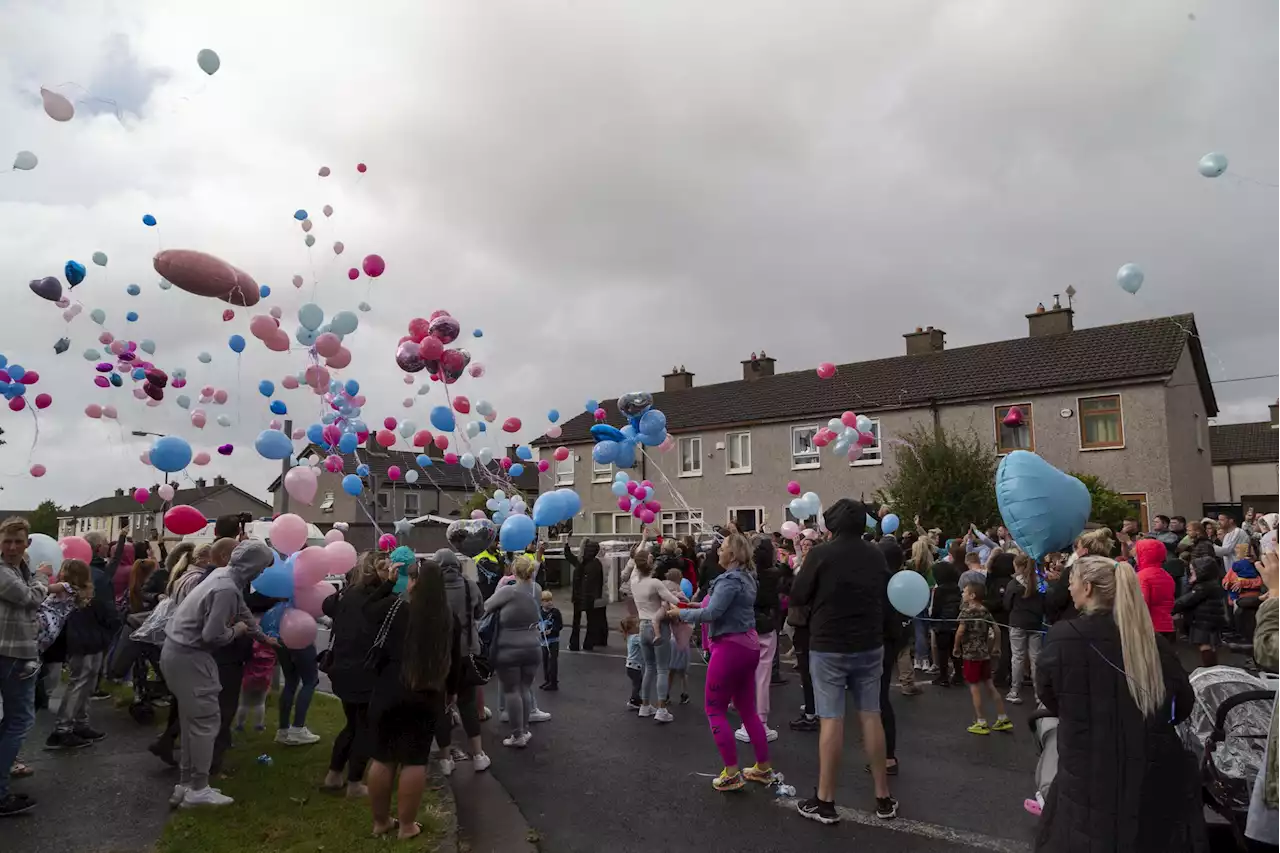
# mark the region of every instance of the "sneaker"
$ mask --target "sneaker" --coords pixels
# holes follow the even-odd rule
[[[191,808],[205,806],[223,806],[232,804],[234,799],[211,787],[206,787],[198,791],[187,790],[181,803],[181,808]]]
[[[521,735],[510,735],[502,740],[503,745],[512,748],[525,748],[530,740],[528,734]]]
[[[451,746],[448,757],[456,763],[471,760],[471,756],[457,746]]]
[[[640,709],[642,706],[639,700],[633,699],[629,699],[626,705],[627,708],[634,711]]]
[[[729,775],[723,770],[721,774],[712,780],[713,787],[718,791],[724,792],[740,790],[745,786],[744,776],[741,772]]]
[[[96,730],[86,725],[73,728],[73,733],[79,737],[92,742],[97,742],[106,738],[106,734]]]
[[[1015,705],[1020,705],[1023,701],[1016,690],[1011,690],[1005,697],[1005,702]]]
[[[680,705],[688,705],[690,702],[690,696],[686,693],[682,693],[680,696]]]
[[[746,744],[750,742],[750,737],[744,726],[740,726],[735,732],[735,739]],[[779,735],[778,731],[770,728],[766,724],[764,727],[767,742],[771,742],[776,741]]]
[[[182,803],[188,790],[188,786],[180,784],[176,784],[168,801],[171,808],[178,808]]]
[[[284,745],[291,745],[292,740],[290,728],[279,728],[274,739],[276,743]]]
[[[509,722],[509,717],[507,711],[501,710],[499,718],[501,723],[505,724]]]
[[[487,770],[491,764],[491,759],[485,752],[475,754],[472,758],[474,772],[479,772]]]
[[[551,713],[539,709],[535,709],[529,713],[529,720],[531,723],[538,722],[546,722],[551,720]]]
[[[659,723],[668,723],[673,722],[674,718],[673,716],[667,708],[659,708],[656,712],[654,716],[655,721]]]
[[[55,731],[46,740],[45,750],[58,751],[79,749],[91,746],[92,742],[79,736],[72,731]]]
[[[801,714],[803,715],[789,723],[789,728],[794,731],[803,732],[816,732],[820,731],[820,724],[817,718]]]
[[[642,718],[653,717],[657,711],[652,705],[644,704],[639,707],[638,716]]]
[[[762,784],[769,785],[783,780],[783,776],[772,768],[766,769],[761,768],[757,764],[745,769],[741,772],[745,779]]]
[[[1006,716],[1001,716],[991,726],[991,730],[996,731],[1012,731],[1014,727],[1011,721]]]
[[[29,797],[10,793],[0,800],[0,818],[19,815],[30,811],[36,807],[36,801]]]
[[[802,816],[826,825],[834,825],[840,821],[840,817],[835,808],[834,802],[828,802],[818,799],[815,791],[814,797],[797,802],[797,809]]]
[[[548,692],[558,692],[558,683],[550,683],[545,685],[540,688]]]
[[[925,671],[927,675],[935,676],[939,674],[940,670],[937,664],[933,664],[931,663]]]
[[[321,737],[311,732],[306,726],[292,728],[290,735],[289,745],[308,745],[316,743],[320,741]]]
[[[881,819],[887,820],[896,818],[898,815],[898,802],[891,796],[881,798],[876,797],[876,816]]]
[[[966,729],[970,734],[980,735],[987,735],[991,732],[985,720],[978,720]]]
[[[952,684],[951,680],[946,678],[939,677],[934,679],[930,682],[933,686],[945,688],[949,688]]]
[[[447,777],[451,776],[454,770],[455,765],[453,759],[445,757],[439,760],[439,766],[442,774]]]

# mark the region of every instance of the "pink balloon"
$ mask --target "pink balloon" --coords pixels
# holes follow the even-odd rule
[[[330,574],[342,574],[348,571],[356,565],[358,558],[358,554],[354,546],[347,542],[340,539],[336,541],[329,541],[324,549],[328,559]]]
[[[550,463],[545,459],[540,459],[537,464],[537,468],[540,473],[544,473],[550,469]]]
[[[341,530],[335,528],[327,532],[324,537],[326,544],[331,544],[331,543],[344,541],[345,537]]]
[[[332,356],[327,357],[326,365],[334,369],[342,369],[346,367],[351,363],[352,355],[348,349],[340,345],[337,350]]]
[[[341,456],[331,455],[325,459],[325,469],[331,473],[338,473],[342,471],[344,467],[344,463]]]
[[[407,385],[413,384],[415,380],[413,376],[409,374],[405,374],[402,378],[403,383]]]
[[[450,451],[444,454],[444,461],[448,464],[452,465],[457,464],[459,457],[454,452]]]
[[[291,437],[295,441],[304,439],[306,434],[306,430],[301,428],[293,430]],[[313,457],[312,464],[315,464]]]
[[[353,281],[359,278],[360,273],[358,269],[353,267],[348,270],[348,278]]]
[[[200,394],[205,397],[212,397],[215,391],[214,387],[210,385],[207,385],[202,387]]]
[[[836,367],[833,363],[823,362],[817,367],[817,374],[820,378],[825,380],[830,379],[836,374]]]
[[[98,387],[105,388],[109,387],[110,383],[107,377],[99,375],[94,377],[94,382]]]
[[[385,429],[391,430],[395,429],[398,423],[396,418],[388,416],[384,420],[383,425]]]
[[[875,444],[875,434],[868,432],[859,433],[857,442],[858,446],[865,448]]]
[[[222,389],[217,389],[214,394],[213,397],[214,402],[220,405],[226,403],[228,398],[228,392]]]
[[[112,405],[107,405],[102,408],[102,417],[109,419],[116,419],[118,415],[116,407]]]
[[[20,396],[10,400],[8,406],[10,410],[16,412],[24,410],[26,406],[25,398]]]
[[[256,315],[251,319],[249,328],[252,335],[261,340],[274,333],[278,327],[278,325],[271,315]]]
[[[399,466],[393,465],[388,468],[387,473],[388,478],[392,481],[398,481],[401,477],[402,472]]]
[[[654,513],[646,508],[640,513],[640,518],[644,524],[653,524],[656,518]]]
[[[133,497],[135,501],[141,504],[145,504],[150,497],[150,493],[148,489],[144,488],[137,488],[133,493]]]
[[[504,471],[509,470],[512,466],[514,464],[510,458],[504,457],[500,459],[500,464]]]
[[[318,336],[314,344],[315,349],[318,354],[323,357],[328,358],[335,356],[341,348],[341,339],[336,335],[329,331]]]
[[[469,400],[466,396],[460,395],[453,399],[453,406],[456,411],[463,414],[468,414],[471,410],[471,404]]]
[[[617,499],[617,505],[620,511],[630,511],[631,505],[631,501],[628,497],[624,496]]]
[[[378,444],[383,447],[391,447],[395,445],[396,437],[392,430],[384,429],[378,431],[375,437]]]
[[[413,407],[414,401],[412,397],[407,397],[402,400],[402,407],[408,409]]]
[[[175,492],[174,488],[170,484],[166,483],[160,485],[157,491],[157,493],[162,500],[169,501],[173,499]]]
[[[367,401],[364,395],[357,395],[356,397],[350,398],[353,404],[353,405],[363,407],[367,402]]]
[[[433,442],[433,437],[429,430],[419,430],[414,434],[412,442],[415,447],[424,448]]]
[[[598,421],[603,421],[606,419],[607,415],[606,411],[602,408],[597,408],[593,413],[594,419]]]
[[[305,372],[306,383],[315,388],[327,389],[330,381],[330,376],[327,370],[317,365],[310,365]]]
[[[245,272],[214,256],[194,250],[171,249],[159,252],[152,261],[155,271],[180,289],[197,295],[221,299],[231,304],[250,307],[259,301],[260,289],[257,283]]]
[[[847,454],[849,461],[852,462],[857,461],[864,454],[864,447],[860,444],[856,444],[850,448]]]
[[[150,465],[149,451],[143,451],[139,456],[141,462],[145,465]]]
[[[284,486],[289,496],[310,507],[317,492],[318,482],[315,470],[309,466],[303,466],[299,465],[289,469],[284,478]]]
[[[294,577],[296,589],[301,589],[321,582],[329,571],[329,562],[324,548],[320,546],[310,546],[298,552],[294,558]]]
[[[471,518],[474,519],[483,519],[487,517],[485,511],[482,509],[477,509],[472,511]]]
[[[274,418],[269,421],[268,429],[272,430],[281,431],[283,427],[282,422],[278,418]]]
[[[209,464],[211,458],[209,453],[201,451],[195,454],[192,461],[196,466],[203,466]]]
[[[502,427],[505,432],[514,433],[520,430],[522,425],[521,420],[516,417],[510,417],[505,420]]]
[[[659,450],[665,452],[669,451],[675,447],[676,441],[675,437],[668,435],[659,446]]]
[[[562,434],[562,428],[558,425],[552,425],[546,432],[545,434],[548,438],[555,439],[559,438]]]
[[[305,611],[297,608],[287,608],[281,617],[279,632],[281,642],[288,648],[297,650],[306,648],[315,642],[317,631],[317,624],[315,618]]]
[[[796,481],[790,481],[787,485],[787,492],[793,496],[801,494],[801,485]]]
[[[449,445],[449,439],[447,435],[442,434],[434,436],[434,443],[436,447],[442,450],[447,449]],[[21,399],[20,397],[15,399]]]
[[[58,541],[64,559],[74,559],[89,563],[93,558],[93,550],[89,543],[83,538],[78,536],[68,536]]]
[[[43,393],[36,396],[34,402],[36,408],[42,410],[47,408],[52,404],[52,399],[50,395],[46,393]]]
[[[301,288],[304,283],[304,278],[300,275],[293,275],[291,282],[295,288]]]
[[[104,331],[100,334],[98,339],[100,344],[104,345],[104,346],[112,344],[114,337],[112,333]]]
[[[272,547],[286,556],[297,552],[305,546],[307,537],[307,524],[301,517],[295,514],[289,513],[278,516],[272,523],[269,534]]]
[[[193,426],[200,429],[203,429],[207,422],[206,417],[203,412],[194,412],[191,416],[190,421]]]
[[[370,254],[363,259],[362,266],[364,273],[373,278],[379,277],[385,270],[386,266],[385,262],[381,256],[376,254]]]
[[[161,404],[161,400],[153,398],[148,398],[145,404],[149,407],[157,407]]]
[[[295,589],[295,603],[297,607],[314,617],[322,615],[323,600],[337,592],[333,584],[322,581],[309,586],[298,585]]]
[[[87,406],[84,411],[86,416],[93,419],[98,419],[102,417],[103,411],[102,407],[98,404],[94,403]]]
[[[30,471],[31,476],[38,478],[42,477],[48,472],[45,466],[41,464],[36,464],[31,466]]]
[[[127,349],[126,342],[119,340],[115,340],[110,343],[109,349],[113,354],[118,355],[128,351]]]
[[[565,461],[569,456],[569,451],[567,447],[562,446],[556,448],[553,454],[556,461]]]
[[[144,389],[140,387],[135,387],[132,391],[133,396],[137,399],[145,399],[147,395]]]
[[[856,427],[857,415],[851,411],[845,411],[841,416],[840,421],[847,427]]]
[[[429,336],[422,340],[419,346],[419,351],[422,358],[427,361],[437,361],[442,357],[444,350],[444,345],[436,338]]]
[[[335,255],[341,255],[345,248],[344,244],[340,241],[336,241],[333,245],[333,251]]]
[[[380,550],[389,551],[395,548],[397,544],[395,536],[391,534],[384,534],[379,537],[378,544]]]
[[[299,387],[299,383],[296,377],[292,375],[287,375],[280,381],[283,388],[290,390],[296,389]]]
[[[55,303],[59,309],[67,309],[70,305],[69,299],[64,296],[58,299]]]
[[[282,329],[278,329],[265,339],[264,343],[268,349],[274,352],[287,352],[290,348],[290,339],[288,334]]]

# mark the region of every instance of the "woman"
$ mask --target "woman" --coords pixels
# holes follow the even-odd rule
[[[698,580],[695,601],[700,601],[708,594],[711,584],[723,571],[720,561],[720,555],[721,541],[715,541],[704,556],[698,570]]]
[[[1103,851],[1185,851],[1202,838],[1200,783],[1194,758],[1185,751],[1174,726],[1188,717],[1195,701],[1189,682],[1171,647],[1155,634],[1132,567],[1092,554],[1075,562],[1070,579],[1070,593],[1079,616],[1051,627],[1037,666],[1037,694],[1049,713],[1060,718],[1057,730],[1058,771],[1046,798],[1035,849],[1041,851],[1096,853]]]
[[[378,626],[372,660],[375,679],[369,706],[370,756],[368,783],[374,837],[385,837],[395,830],[401,840],[411,839],[423,831],[416,819],[425,785],[434,731],[444,714],[447,696],[456,688],[452,677],[457,675],[458,626],[449,609],[441,571],[432,559],[407,564],[405,597],[396,596],[396,578],[385,580],[364,606],[365,620]],[[392,782],[399,768],[397,818],[391,817]]]
[[[809,642],[808,609],[797,605],[791,605],[788,611],[787,621],[793,630],[793,640],[797,662],[797,668],[801,675],[804,704],[800,716],[788,725],[793,731],[818,732],[820,724],[817,719],[813,684],[809,661]],[[813,540],[807,537],[802,537],[797,542],[797,558],[794,583],[804,569],[804,560],[814,544]]]
[[[1075,618],[1077,611],[1070,590],[1070,580],[1075,562],[1084,557],[1089,555],[1109,557],[1115,547],[1111,529],[1103,527],[1081,534],[1075,541],[1074,549],[1064,568],[1055,573],[1051,570],[1047,577],[1050,584],[1045,597],[1045,611],[1046,621],[1051,624]]]
[[[310,704],[319,680],[316,645],[312,643],[304,648],[292,649],[282,644],[276,650],[284,681],[278,700],[278,728],[274,742],[288,746],[299,746],[317,743],[321,738],[306,727],[306,719]]]
[[[770,785],[777,778],[769,759],[767,738],[755,708],[755,674],[760,652],[755,626],[756,579],[750,570],[751,550],[747,538],[734,532],[726,538],[720,550],[720,566],[724,571],[711,582],[707,602],[702,608],[680,610],[673,607],[667,610],[668,617],[690,623],[707,625],[714,650],[708,668],[704,701],[709,724],[724,766],[722,772],[712,782],[714,788],[722,792],[742,789],[748,780]],[[756,758],[755,766],[742,770],[738,764],[736,743],[726,712],[731,701],[744,721]]]
[[[947,557],[933,564],[932,569],[935,581],[930,613],[938,673],[931,682],[934,686],[945,687],[962,684],[960,661],[952,656],[959,612],[961,605],[961,592],[959,582],[966,552],[965,542],[960,539],[953,539],[948,543]]]
[[[127,588],[128,611],[130,615],[153,610],[159,601],[160,593],[150,586],[150,580],[157,568],[157,564],[155,560],[148,558],[137,560],[133,563]]]
[[[459,625],[458,652],[460,660],[466,664],[470,657],[480,653],[477,625],[484,612],[480,591],[476,582],[465,577],[457,554],[447,548],[435,552],[435,560],[441,567],[447,598],[452,612]],[[454,703],[464,731],[469,741],[473,769],[478,772],[486,770],[492,762],[482,746],[477,686],[460,676]],[[437,742],[441,771],[447,776],[453,772],[455,759],[450,750],[452,727],[447,721],[437,729]]]
[[[772,678],[773,665],[777,650],[780,602],[779,589],[782,574],[775,564],[775,550],[772,540],[764,535],[756,538],[752,556],[757,582],[757,595],[754,603],[755,627],[760,653],[755,676],[756,700],[756,710],[768,741],[776,741],[779,732],[768,727],[767,720],[770,709],[770,685]],[[735,739],[745,743],[751,740],[744,722],[735,733]]]
[[[1005,603],[1005,592],[1015,573],[1014,554],[998,547],[993,549],[988,562],[987,588],[984,603],[998,624],[1008,624],[1009,615]],[[1001,689],[1011,687],[1011,672],[1012,652],[1010,646],[1010,636],[1008,631],[1000,631],[1001,650],[998,661],[993,661],[994,673],[993,682]]]
[[[366,617],[365,607],[388,577],[388,562],[376,552],[366,552],[349,577],[349,583],[339,594],[327,597],[322,604],[323,613],[331,619],[331,664],[328,672],[333,692],[341,701],[346,724],[334,740],[328,772],[321,787],[325,791],[336,792],[345,789],[347,797],[364,797],[369,793],[363,782],[369,753],[368,713],[376,676],[365,664],[380,625]]]
[[[916,539],[912,544],[910,550],[910,567],[924,578],[930,590],[930,596],[937,584],[933,572],[933,545],[931,540],[926,536]],[[928,628],[926,620],[916,616],[913,620],[915,648],[914,667],[936,676],[938,668],[934,662],[936,658],[930,645]]]
[[[512,733],[503,740],[503,746],[523,749],[532,737],[529,728],[530,703],[524,700],[530,691],[541,660],[541,641],[538,629],[541,621],[540,596],[542,591],[532,579],[536,566],[523,554],[512,563],[514,582],[501,585],[484,604],[484,613],[497,613],[498,631],[492,662],[502,687]]]
[[[586,619],[586,628],[581,650],[590,651],[597,645],[605,645],[607,641],[607,626],[605,622],[604,607],[597,608],[596,603],[604,598],[604,577],[603,566],[598,558],[599,546],[592,538],[583,541],[581,558],[575,556],[570,546],[566,544],[564,554],[573,571],[572,585],[574,590],[573,603],[574,615],[571,630],[569,647],[571,651],[578,651],[578,631],[580,616],[585,613]]]
[[[1140,539],[1134,546],[1140,590],[1155,631],[1171,644],[1176,640],[1176,634],[1173,619],[1173,608],[1176,595],[1176,582],[1164,566],[1167,555],[1166,547],[1157,538]]]
[[[1025,554],[1018,554],[1014,559],[1014,577],[1006,587],[1004,597],[1004,608],[1009,620],[1009,642],[1012,660],[1010,689],[1004,700],[1012,704],[1021,704],[1020,691],[1028,666],[1034,684],[1037,660],[1042,646],[1042,631],[1044,618],[1043,595],[1040,590],[1034,562]]]
[[[647,552],[637,548],[631,587],[639,618],[641,653],[644,666],[641,689],[641,704],[637,714],[643,718],[652,717],[659,723],[673,722],[673,716],[668,709],[669,673],[673,642],[670,620],[663,620],[663,603],[674,606],[680,601],[666,586],[660,574],[656,573]]]

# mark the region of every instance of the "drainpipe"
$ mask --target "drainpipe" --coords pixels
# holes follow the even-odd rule
[[[940,417],[940,410],[936,398],[929,398],[929,407],[931,414],[936,435],[941,433],[942,427]]]
[[[1227,463],[1226,468],[1228,491],[1228,500],[1233,503],[1236,501],[1232,479],[1232,465]]]

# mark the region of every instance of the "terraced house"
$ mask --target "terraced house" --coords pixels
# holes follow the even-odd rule
[[[813,370],[776,374],[774,360],[761,351],[742,361],[742,379],[700,387],[683,366],[666,375],[653,404],[665,412],[676,447],[665,453],[650,448],[631,474],[654,481],[664,506],[660,521],[663,535],[679,535],[733,519],[742,528],[775,530],[788,518],[786,482],[794,479],[829,503],[842,495],[871,499],[895,466],[895,440],[920,423],[976,433],[1000,455],[1017,449],[1032,450],[1061,469],[1097,475],[1130,500],[1145,529],[1149,513],[1196,515],[1215,498],[1208,421],[1218,410],[1192,314],[1099,327],[1075,329],[1073,309],[1057,305],[1026,315],[1026,336],[948,350],[942,329],[918,328],[905,334],[904,355],[840,365],[834,379],[820,380]],[[556,486],[572,486],[583,497],[584,511],[574,522],[574,535],[605,536],[638,532],[636,521],[618,509],[610,488],[615,471],[592,461],[589,413],[565,422],[559,441],[539,440],[540,453],[551,462]],[[813,445],[817,429],[847,409],[869,417],[878,441],[855,463]],[[1019,427],[1004,426],[1004,416],[1016,405],[1024,415]],[[571,449],[569,458],[557,464],[551,454],[560,443]],[[606,401],[609,424],[623,425],[613,401]]]

